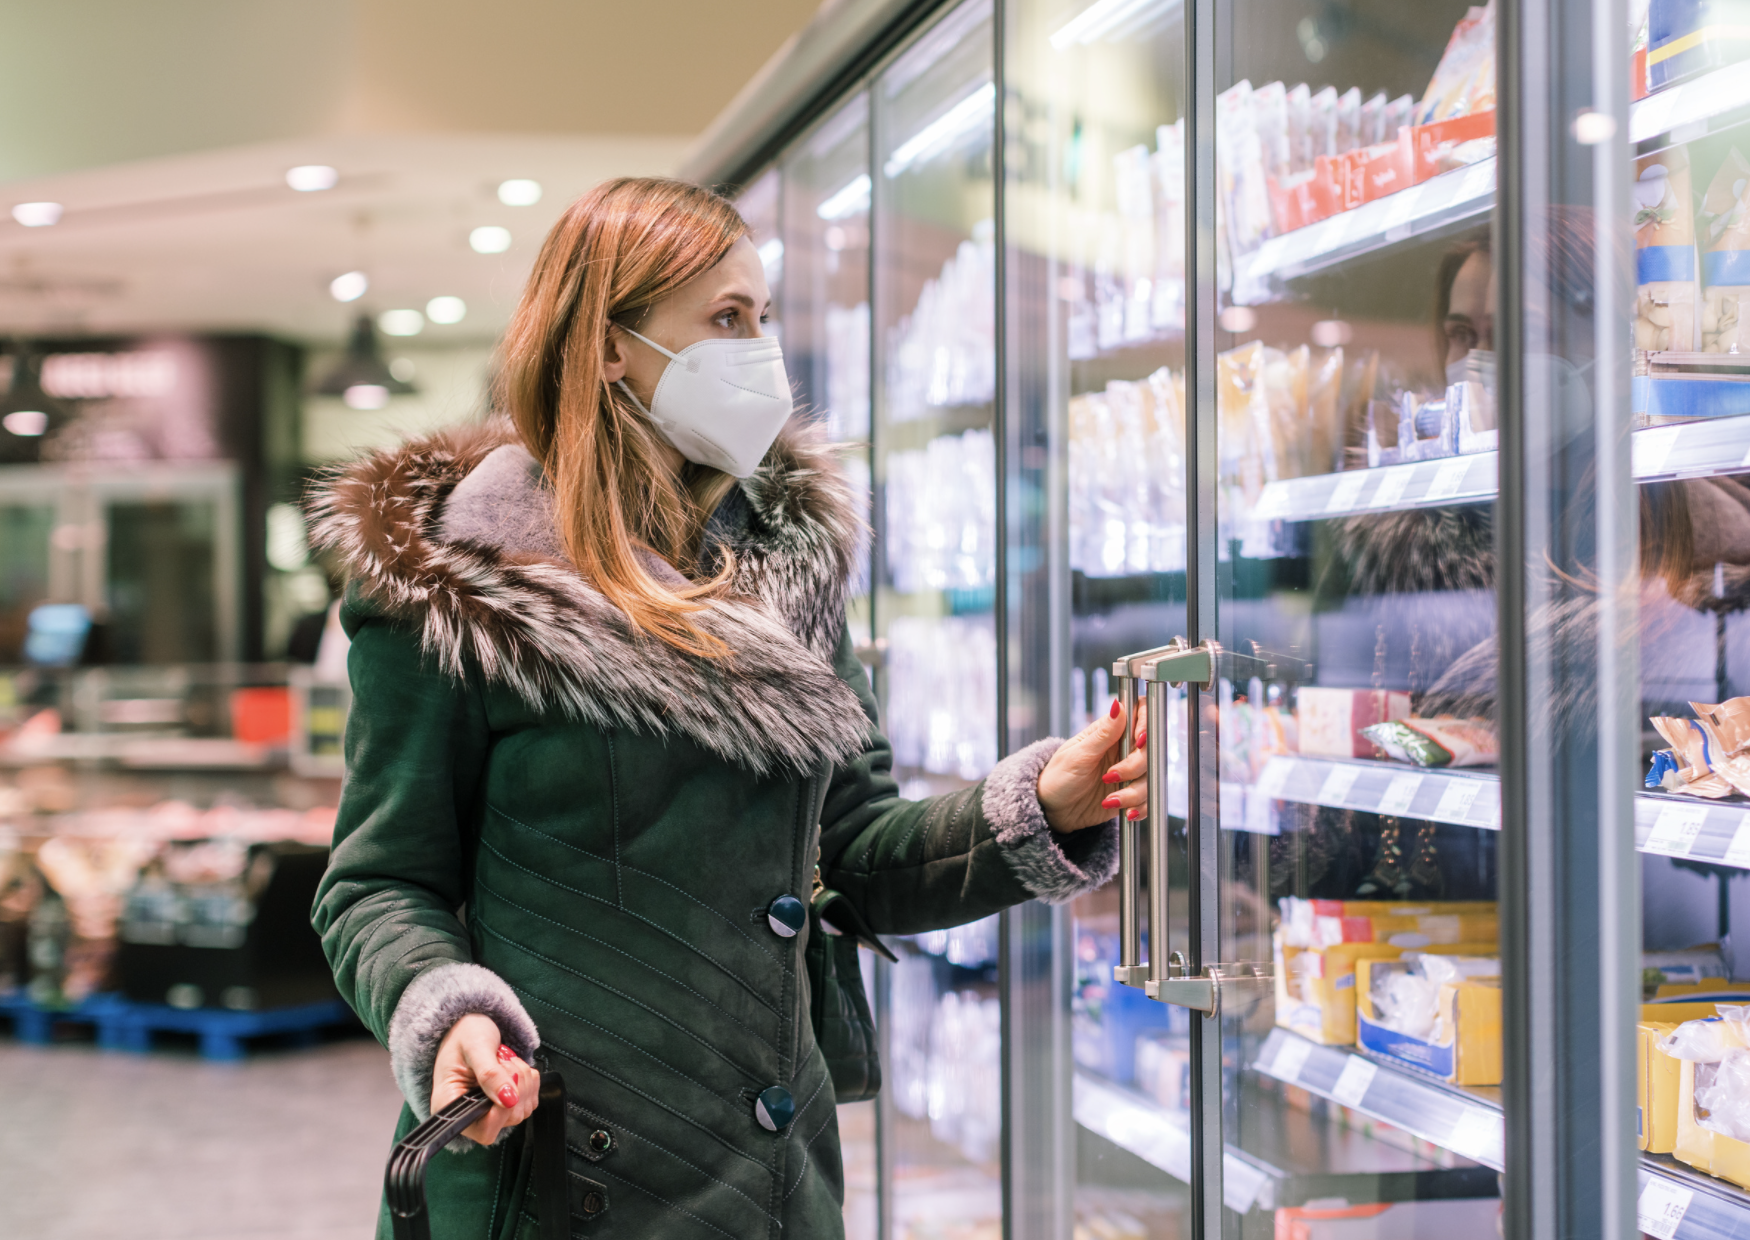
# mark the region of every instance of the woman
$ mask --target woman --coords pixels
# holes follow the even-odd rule
[[[1143,805],[1142,752],[1122,753],[1119,709],[1070,742],[1042,741],[1005,760],[977,787],[918,803],[899,800],[873,699],[844,624],[845,593],[861,530],[855,504],[825,447],[787,419],[791,400],[776,342],[761,333],[770,293],[745,224],[725,198],[678,182],[632,178],[604,184],[575,203],[549,234],[503,345],[499,401],[510,420],[409,445],[351,466],[316,498],[320,537],[350,568],[344,623],[352,639],[347,786],[315,918],[342,993],[385,1042],[406,1101],[400,1133],[478,1083],[497,1103],[466,1135],[483,1146],[433,1163],[427,1184],[436,1237],[533,1235],[534,1197],[512,1200],[519,1142],[498,1140],[533,1112],[536,1047],[566,1076],[573,1225],[604,1237],[840,1235],[841,1180],[832,1088],[811,1031],[802,932],[785,922],[816,876],[848,896],[874,933],[907,933],[964,923],[1033,897],[1063,902],[1106,881],[1115,867],[1113,812]]]

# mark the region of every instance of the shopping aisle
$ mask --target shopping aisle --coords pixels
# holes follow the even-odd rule
[[[14,1240],[362,1240],[372,1235],[383,1165],[400,1101],[383,1048],[362,1038],[311,1049],[258,1053],[238,1064],[210,1064],[189,1053],[139,1056],[98,1051],[88,1046],[28,1047],[0,1038],[0,1096],[7,1098],[0,1133],[0,1234]]]

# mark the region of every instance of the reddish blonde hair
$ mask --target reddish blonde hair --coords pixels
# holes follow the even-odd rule
[[[730,653],[721,641],[700,629],[691,617],[725,586],[734,568],[727,560],[710,579],[677,590],[652,576],[639,553],[650,550],[691,576],[696,571],[704,520],[734,485],[732,476],[689,463],[679,478],[664,464],[661,438],[645,417],[603,375],[610,326],[618,319],[635,324],[651,306],[717,264],[748,229],[733,203],[713,192],[678,180],[621,177],[599,185],[575,201],[548,233],[502,345],[498,396],[531,453],[543,464],[554,489],[561,540],[580,572],[625,614],[631,625],[691,654],[716,658]]]

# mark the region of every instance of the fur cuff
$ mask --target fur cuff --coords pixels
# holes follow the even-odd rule
[[[985,780],[983,808],[1011,869],[1036,898],[1050,904],[1063,904],[1108,882],[1116,872],[1118,861],[1116,821],[1062,835],[1050,829],[1038,800],[1037,785],[1040,773],[1064,741],[1054,738],[1038,741],[998,763]]]
[[[418,1120],[429,1118],[435,1056],[443,1038],[462,1015],[485,1014],[497,1023],[502,1041],[528,1063],[541,1043],[536,1028],[509,985],[488,969],[472,963],[452,962],[431,966],[421,971],[403,992],[391,1019],[388,1040],[394,1078]]]

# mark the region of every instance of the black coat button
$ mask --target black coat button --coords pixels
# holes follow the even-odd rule
[[[793,1097],[788,1090],[780,1086],[773,1086],[761,1092],[755,1100],[755,1113],[757,1121],[768,1131],[777,1132],[788,1126],[794,1116],[795,1106]]]
[[[767,910],[768,922],[773,932],[781,937],[790,938],[798,934],[806,922],[807,916],[806,906],[796,896],[785,894],[773,899]]]
[[[604,1154],[612,1150],[614,1143],[611,1133],[604,1129],[597,1129],[590,1134],[588,1140],[589,1147],[595,1154]]]

